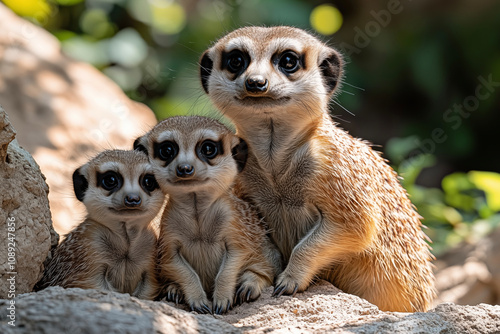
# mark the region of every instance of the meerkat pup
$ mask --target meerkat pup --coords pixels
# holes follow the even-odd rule
[[[147,156],[141,152],[133,151],[110,150],[101,153],[73,173],[74,190],[77,198],[85,204],[88,214],[85,220],[68,234],[64,240],[57,248],[54,256],[46,267],[42,278],[36,285],[35,290],[57,285],[67,288],[101,289],[125,293],[144,299],[152,299],[157,296],[158,286],[156,275],[156,246],[158,237],[160,212],[165,201],[165,196],[160,190]]]
[[[328,111],[329,100],[336,91],[342,77],[343,61],[339,53],[303,30],[290,27],[246,27],[234,31],[223,37],[203,54],[200,61],[201,84],[221,112],[234,122],[239,136],[247,142],[249,153],[246,167],[238,177],[237,187],[244,197],[254,204],[268,224],[272,235],[284,258],[287,267],[276,279],[274,295],[294,294],[307,288],[316,277],[328,279],[342,290],[363,297],[383,310],[398,311],[422,311],[428,309],[434,296],[434,280],[430,262],[432,257],[421,228],[420,218],[399,182],[396,174],[368,144],[352,137],[333,122]]]
[[[164,292],[167,300],[179,302],[184,299],[191,309],[201,313],[224,313],[236,304],[257,299],[264,287],[271,285],[274,277],[281,268],[281,256],[279,252],[266,236],[266,231],[261,220],[248,204],[233,195],[232,185],[237,174],[244,166],[246,159],[246,144],[218,121],[200,116],[178,116],[165,119],[144,136],[137,139],[134,145],[135,149],[146,151],[156,168],[155,172],[159,185],[170,197],[162,218],[159,245],[159,260],[160,282],[167,282]],[[212,298],[212,309],[208,306]]]

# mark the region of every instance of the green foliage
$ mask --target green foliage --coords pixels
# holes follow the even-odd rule
[[[413,203],[423,218],[423,223],[429,228],[426,232],[433,242],[433,252],[437,255],[462,242],[474,242],[487,234],[500,225],[500,174],[492,172],[472,171],[465,173],[456,172],[445,176],[442,181],[441,188],[424,187],[416,184],[417,179],[423,169],[434,165],[436,160],[434,156],[427,154],[411,156],[411,152],[417,148],[417,142],[413,136],[406,138],[395,138],[389,141],[386,147],[386,153],[393,163],[396,171],[404,178],[400,182],[406,188]]]

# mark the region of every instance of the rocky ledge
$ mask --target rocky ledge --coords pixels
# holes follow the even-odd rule
[[[184,333],[314,333],[321,332],[348,333],[500,333],[500,306],[481,304],[477,306],[461,306],[450,303],[444,303],[425,313],[408,313],[382,312],[375,306],[360,298],[342,292],[329,283],[322,281],[294,297],[271,298],[272,289],[268,288],[257,301],[236,307],[227,314],[222,316],[202,315],[186,311],[171,303],[140,300],[127,294],[77,289],[64,289],[57,287],[52,287],[40,292],[23,294],[15,298],[15,318],[2,316],[0,320],[0,332],[5,333]],[[0,309],[5,310],[11,305],[10,300],[0,300]]]

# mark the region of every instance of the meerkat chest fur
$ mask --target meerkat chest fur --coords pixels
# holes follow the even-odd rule
[[[97,234],[94,243],[96,250],[100,254],[101,264],[105,269],[105,278],[111,286],[119,291],[132,293],[143,278],[143,273],[151,271],[151,267],[155,254],[157,235],[152,227],[129,226],[124,222],[117,222],[115,228],[111,229],[105,227],[101,227],[101,233]]]
[[[178,196],[167,205],[162,222],[161,238],[167,242],[176,245],[178,251],[198,274],[206,291],[211,290],[226,251],[227,240],[226,235],[229,226],[234,219],[233,214],[234,209],[232,203],[224,196],[214,200],[206,201],[201,194],[191,193],[184,196]]]
[[[285,259],[287,259],[296,243],[303,237],[320,218],[320,213],[313,200],[317,175],[321,173],[324,161],[317,149],[317,143],[315,139],[316,132],[314,128],[303,131],[288,131],[294,126],[282,120],[274,120],[270,118],[265,121],[270,125],[267,132],[267,137],[262,133],[258,134],[254,133],[248,135],[248,137],[257,139],[249,141],[249,154],[246,168],[241,174],[238,181],[245,185],[241,188],[246,197],[256,204],[272,232]],[[290,136],[292,132],[296,136]]]

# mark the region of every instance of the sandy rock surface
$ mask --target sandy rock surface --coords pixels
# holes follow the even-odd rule
[[[295,298],[289,297],[271,298],[272,288],[267,288],[261,298],[255,302],[236,307],[225,316],[202,315],[185,311],[171,303],[140,300],[127,294],[76,289],[63,289],[59,287],[52,287],[40,292],[21,295],[15,300],[16,310],[16,327],[9,326],[7,317],[0,318],[0,331],[4,333],[325,333],[473,333],[500,333],[500,307],[483,304],[476,306],[460,306],[449,303],[442,304],[427,313],[404,313],[382,312],[375,306],[355,296],[345,294],[323,280],[305,292],[297,294]],[[0,300],[0,309],[5,309],[9,300]]]
[[[33,155],[47,179],[50,190],[49,198],[55,228],[60,234],[64,234],[81,221],[85,214],[84,207],[74,198],[71,176],[75,169],[101,150],[108,148],[131,149],[134,139],[156,124],[155,116],[146,106],[132,101],[108,78],[90,65],[74,61],[62,54],[58,40],[46,31],[18,17],[0,3],[0,103],[9,114],[10,119],[18,134],[17,138],[20,145]]]
[[[483,305],[472,307],[459,306],[452,304],[442,304],[427,313],[412,313],[382,312],[374,305],[359,297],[343,293],[328,282],[321,281],[304,292],[293,297],[283,297],[278,299],[271,297],[272,289],[268,288],[260,300],[250,304],[246,304],[234,309],[226,315],[217,317],[245,330],[249,333],[310,333],[327,331],[334,333],[494,333],[500,330],[500,306]]]
[[[29,153],[20,147],[14,138],[16,134],[5,111],[0,107],[0,244],[2,248],[0,252],[0,298],[7,298],[12,286],[16,293],[30,292],[44,270],[42,264],[49,254],[52,248],[57,245],[58,237],[52,227],[51,216],[48,204],[48,188],[38,166]]]
[[[59,287],[52,287],[40,292],[22,295],[16,301],[16,312],[15,327],[8,325],[9,318],[2,317],[0,321],[0,332],[5,333],[86,333],[90,334],[117,333],[145,333],[232,333],[234,328],[230,325],[217,320],[209,316],[197,316],[171,307],[163,303],[140,300],[127,294],[122,294],[92,290],[72,289],[65,290]],[[0,300],[0,308],[5,309],[8,301]]]

